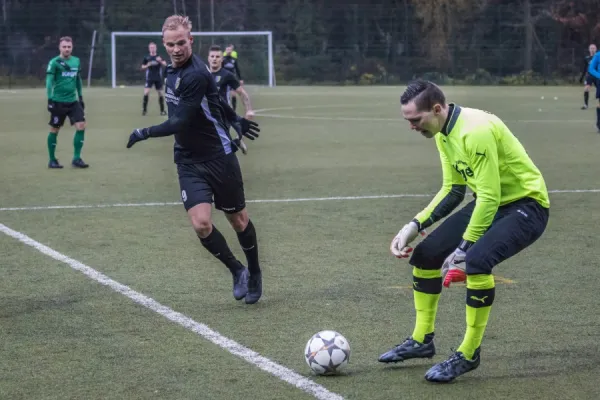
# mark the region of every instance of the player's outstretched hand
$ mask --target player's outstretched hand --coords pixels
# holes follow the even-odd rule
[[[390,252],[398,258],[408,258],[410,254],[414,249],[408,245],[417,238],[417,235],[426,236],[427,232],[424,230],[419,231],[419,227],[415,221],[411,221],[402,228],[394,238],[392,242],[390,248]]]
[[[254,140],[259,137],[259,133],[260,131],[258,123],[255,122],[244,118],[241,118],[239,122],[241,129],[241,134],[251,140]]]
[[[127,148],[130,148],[137,142],[145,140],[149,138],[149,132],[148,128],[142,128],[140,129],[136,129],[132,132],[130,136],[127,144]]]

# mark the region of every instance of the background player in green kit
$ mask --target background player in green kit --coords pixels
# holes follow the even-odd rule
[[[58,133],[67,116],[71,124],[76,126],[76,130],[73,141],[74,149],[74,154],[71,165],[78,168],[86,168],[90,166],[81,159],[81,151],[84,143],[85,125],[84,105],[82,96],[81,65],[79,58],[72,55],[73,43],[70,37],[65,36],[60,39],[59,44],[60,55],[50,60],[47,69],[46,83],[48,102],[48,110],[51,115],[49,124],[51,128],[47,140],[49,159],[48,168],[64,168],[55,157]]]
[[[379,358],[379,362],[396,362],[414,358],[430,358],[435,355],[434,326],[442,286],[449,287],[452,282],[466,282],[466,331],[463,341],[450,358],[430,368],[425,375],[426,380],[434,382],[448,382],[478,367],[480,362],[480,348],[495,295],[495,284],[492,270],[495,266],[533,244],[544,232],[549,218],[549,197],[544,178],[519,141],[499,117],[485,111],[448,104],[441,89],[431,82],[419,80],[409,84],[401,99],[402,114],[412,128],[427,138],[434,138],[441,160],[443,180],[442,188],[430,203],[399,231],[391,245],[391,253],[400,258],[406,258],[412,253],[409,264],[413,266],[413,292],[416,315],[415,327],[411,336]],[[428,236],[413,249],[408,246],[423,230],[450,214],[464,199],[467,187],[473,191],[475,199],[446,219]]]

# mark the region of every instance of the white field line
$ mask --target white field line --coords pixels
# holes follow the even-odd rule
[[[392,194],[349,196],[319,197],[293,198],[247,200],[246,203],[285,203],[308,202],[331,201],[343,201],[398,198],[423,198],[432,197],[436,194]],[[48,210],[73,209],[119,208],[120,207],[145,207],[172,206],[181,205],[181,202],[147,202],[145,203],[118,203],[96,204],[72,205],[36,206],[14,207],[8,207],[0,208],[0,212],[5,211],[25,211]],[[600,189],[564,189],[560,190],[549,190],[549,194],[597,193],[600,193]]]
[[[297,106],[290,106],[270,108],[259,109],[255,109],[254,112],[258,115],[259,113],[275,111],[293,111],[307,109],[312,109],[335,108],[355,108],[378,107],[382,105],[386,105],[386,103],[369,103],[368,105],[357,103],[350,104],[337,104],[319,105]]]
[[[120,283],[84,264],[52,249],[22,233],[0,224],[0,232],[9,236],[62,263],[66,264],[73,269],[82,273],[91,279],[127,297],[138,304],[193,332],[234,355],[292,385],[320,400],[343,400],[342,396],[329,391],[324,387],[284,366],[280,365],[248,348],[224,336],[205,325],[194,320],[166,306],[159,303],[155,300]]]
[[[282,114],[270,114],[272,113],[265,114],[257,111],[256,116],[277,119],[315,120],[336,121],[358,121],[371,122],[375,121],[384,122],[407,122],[401,118],[367,117],[331,116],[288,115]],[[557,120],[558,119],[522,120],[511,120],[505,119],[504,122],[527,123],[581,123],[592,124],[592,119],[573,119],[567,120],[563,119]]]

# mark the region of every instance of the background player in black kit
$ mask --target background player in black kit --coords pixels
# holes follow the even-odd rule
[[[233,276],[233,293],[237,300],[244,298],[247,304],[257,303],[262,293],[262,276],[259,264],[257,238],[254,226],[246,210],[243,183],[240,167],[225,122],[238,122],[244,135],[253,139],[258,137],[258,124],[238,116],[219,96],[216,85],[207,65],[197,56],[192,54],[191,23],[187,17],[174,15],[167,18],[163,26],[163,41],[172,63],[167,67],[166,96],[169,114],[168,120],[159,125],[135,130],[131,133],[127,146],[129,148],[138,141],[154,137],[175,135],[174,153],[183,203],[193,227],[203,246],[229,268]],[[248,269],[234,257],[224,237],[212,223],[211,213],[213,198],[216,208],[225,212],[226,217],[237,234],[239,242],[246,256]]]
[[[157,47],[154,42],[150,42],[148,48],[149,54],[144,57],[142,64],[141,69],[145,71],[145,81],[143,103],[143,115],[146,115],[147,111],[148,97],[150,91],[153,86],[156,88],[159,100],[160,111],[161,115],[166,115],[164,108],[164,99],[162,90],[164,77],[163,76],[163,67],[167,65],[166,61],[161,58],[157,53]]]
[[[232,91],[238,94],[242,100],[245,108],[245,118],[252,119],[255,115],[253,111],[249,96],[236,77],[230,72],[222,67],[222,60],[223,58],[220,46],[214,45],[209,48],[208,61],[211,73],[214,78],[220,95],[223,100],[229,104],[231,104]],[[243,154],[247,154],[247,147],[242,138],[242,134],[238,131],[238,137],[235,141],[237,146],[240,148]]]
[[[594,77],[590,74],[588,72],[589,63],[597,52],[597,48],[595,44],[590,44],[588,49],[589,53],[583,58],[582,73],[580,79],[580,83],[584,83],[584,104],[580,109],[584,110],[588,108],[589,98],[589,91],[591,86],[599,84]]]

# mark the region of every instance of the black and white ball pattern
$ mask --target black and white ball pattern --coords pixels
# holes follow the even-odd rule
[[[348,364],[351,352],[349,343],[343,335],[335,331],[328,330],[324,330],[313,335],[306,345],[304,354],[306,362],[314,373],[318,375],[333,375],[338,373]]]

